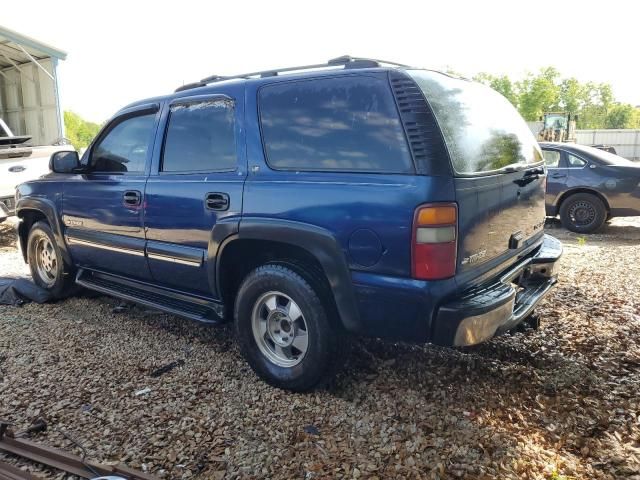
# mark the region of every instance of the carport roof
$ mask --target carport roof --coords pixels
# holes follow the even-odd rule
[[[48,58],[56,58],[62,60],[66,59],[67,53],[63,51],[34,39],[1,26],[0,27],[0,70],[6,68],[24,64],[37,60]]]

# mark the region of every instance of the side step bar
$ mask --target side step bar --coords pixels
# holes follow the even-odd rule
[[[84,269],[79,269],[76,278],[76,283],[88,289],[96,291],[112,296],[151,307],[162,311],[205,323],[216,324],[221,322],[224,317],[224,308],[222,304],[209,299],[151,285],[102,272]]]

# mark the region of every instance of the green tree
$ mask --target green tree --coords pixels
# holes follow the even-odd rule
[[[616,103],[611,106],[608,110],[605,119],[605,128],[616,129],[627,129],[640,128],[640,109],[634,107],[628,104]]]
[[[486,73],[480,73],[473,77],[473,80],[487,85],[501,94],[517,108],[518,106],[518,93],[513,82],[506,75],[496,76]]]
[[[575,78],[568,78],[561,81],[560,86],[560,91],[559,102],[562,110],[573,115],[577,114],[586,102],[586,94],[584,86]]]
[[[590,129],[605,128],[607,114],[614,101],[611,85],[604,83],[597,84],[592,82],[587,82],[584,86],[584,103],[581,109],[577,123],[577,128]]]
[[[100,130],[101,126],[95,123],[86,121],[77,114],[71,111],[64,111],[64,119],[66,136],[77,150],[88,146]]]
[[[559,73],[554,67],[548,67],[541,70],[537,75],[529,74],[522,80],[516,83],[519,93],[519,109],[522,116],[529,121],[535,121],[540,118],[544,112],[558,110],[560,105],[560,98]]]
[[[577,128],[584,129],[611,128],[640,128],[640,109],[624,104],[616,103],[611,84],[590,82],[582,83],[573,77],[563,78],[555,68],[549,67],[540,70],[537,74],[529,73],[520,81],[515,82],[505,75],[499,76],[488,73],[480,73],[474,76],[474,80],[489,86],[503,95],[516,107],[524,118],[529,121],[537,121],[544,112],[560,111],[569,113],[577,119]]]

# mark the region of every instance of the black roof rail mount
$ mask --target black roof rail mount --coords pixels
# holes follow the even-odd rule
[[[277,76],[281,73],[314,69],[342,66],[346,69],[369,68],[373,68],[388,65],[396,67],[409,67],[408,65],[382,60],[348,56],[350,55],[344,55],[330,60],[324,64],[317,64],[276,69],[246,73],[228,76],[212,75],[197,82],[186,84],[176,89],[175,92],[178,92],[204,86],[215,82],[233,79],[257,77],[263,78]]]

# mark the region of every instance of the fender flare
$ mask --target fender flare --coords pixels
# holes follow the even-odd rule
[[[34,197],[21,197],[16,204],[16,214],[20,219],[24,218],[24,210],[34,210],[39,212],[44,215],[52,230],[57,244],[66,263],[72,265],[73,263],[65,242],[62,225],[54,202],[46,198]],[[20,245],[25,262],[27,262],[27,251],[26,246],[29,232],[26,228],[26,224],[22,220],[18,226],[18,233]]]
[[[221,292],[220,261],[226,247],[236,240],[263,240],[289,244],[304,249],[316,259],[322,268],[329,284],[343,327],[349,331],[361,331],[361,326],[353,284],[345,255],[338,241],[329,230],[313,225],[295,221],[280,219],[256,217],[242,217],[238,232],[228,237],[221,243],[216,256],[216,290]]]

